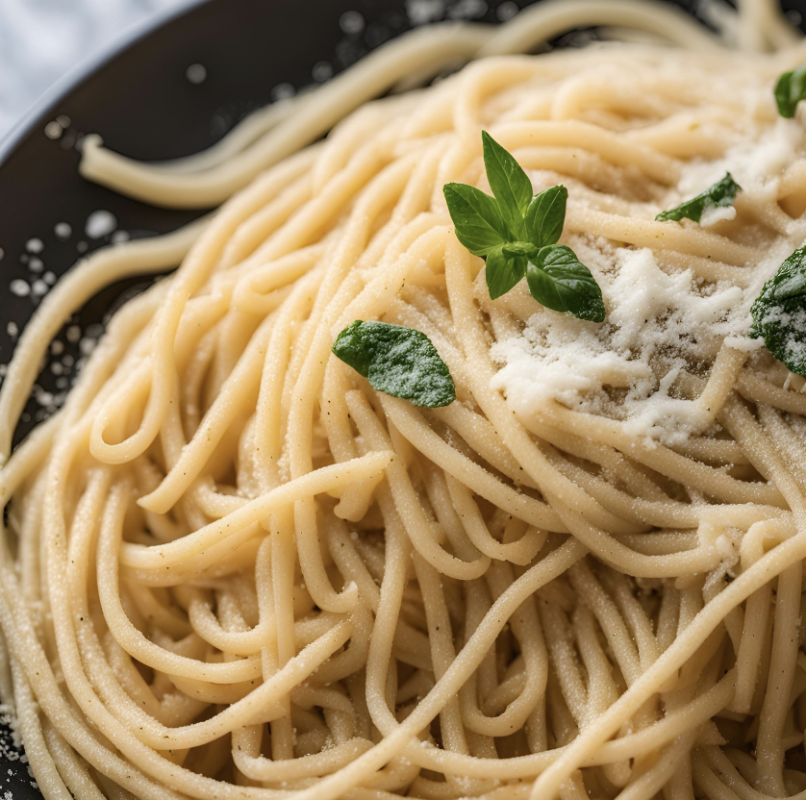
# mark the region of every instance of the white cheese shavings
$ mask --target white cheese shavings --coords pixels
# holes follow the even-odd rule
[[[91,213],[87,219],[85,226],[85,233],[89,238],[96,239],[106,236],[114,232],[117,227],[117,219],[111,212],[104,210],[98,210]]]
[[[764,284],[806,237],[806,216],[788,221],[777,235],[747,215],[747,225],[740,230],[730,225],[737,217],[737,208],[707,208],[699,224],[689,220],[663,223],[708,231],[707,236],[725,235],[759,252],[759,262],[737,267],[744,272],[739,286],[728,282],[711,283],[697,277],[692,269],[670,266],[650,249],[637,249],[592,236],[567,234],[563,238],[592,272],[603,292],[607,316],[600,326],[547,310],[535,303],[535,311],[520,334],[495,343],[490,354],[501,368],[492,380],[492,388],[503,392],[511,408],[522,418],[532,418],[556,401],[570,408],[619,420],[633,436],[675,444],[713,424],[691,398],[691,378],[705,380],[722,344],[749,352],[763,347],[763,341],[751,338],[751,306]],[[631,205],[634,210],[625,212],[647,220],[696,196],[730,173],[743,190],[736,202],[748,199],[750,209],[768,206],[781,219],[777,204],[778,184],[787,167],[806,156],[806,138],[801,123],[755,112],[770,105],[769,85],[747,87],[739,101],[745,106],[744,121],[729,131],[720,121],[718,131],[725,134],[726,148],[716,156],[684,162],[677,185],[649,203]],[[569,206],[599,210],[602,201],[583,187],[570,187]],[[536,191],[558,182],[556,174],[537,170],[531,175]],[[525,284],[514,290],[526,293]]]
[[[697,291],[690,270],[668,275],[658,267],[651,250],[603,249],[596,260],[593,249],[580,241],[573,246],[586,259],[603,291],[608,314],[607,324],[600,326],[539,308],[521,335],[495,344],[492,350],[493,359],[504,365],[493,380],[493,388],[503,390],[516,413],[526,417],[539,412],[541,406],[555,399],[571,408],[618,417],[628,422],[635,434],[668,440],[687,436],[702,425],[703,420],[695,404],[669,395],[680,372],[694,362],[713,359],[724,336],[730,331],[730,310],[743,300],[740,287],[718,284],[709,295]],[[604,391],[620,389],[618,404]],[[610,262],[610,272],[600,271],[603,259]]]
[[[705,209],[699,222],[701,227],[709,227],[722,221],[733,220],[737,216],[735,207],[731,206],[725,207],[720,207],[710,206]]]
[[[711,160],[696,159],[684,165],[678,185],[658,211],[673,207],[705,190],[721,179],[729,172],[745,193],[752,193],[776,183],[786,167],[798,158],[804,144],[804,129],[797,121],[779,117],[774,124],[765,128],[759,126],[727,149],[722,157]],[[713,214],[727,209],[709,209]]]

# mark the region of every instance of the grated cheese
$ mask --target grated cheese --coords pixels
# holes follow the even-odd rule
[[[563,237],[592,272],[603,292],[608,317],[601,326],[538,307],[520,334],[494,344],[491,355],[500,367],[491,384],[503,392],[516,414],[531,418],[555,400],[568,407],[621,420],[633,435],[674,445],[709,425],[692,400],[685,397],[677,382],[687,373],[703,379],[723,342],[736,349],[755,350],[763,345],[750,337],[750,307],[764,284],[806,236],[806,223],[794,219],[778,238],[754,241],[752,229],[748,228],[746,245],[764,247],[760,263],[746,267],[749,279],[744,286],[699,281],[690,269],[660,268],[653,250],[619,246],[607,240],[579,234]],[[795,121],[778,118],[774,122],[754,123],[737,137],[719,158],[685,163],[678,185],[657,203],[635,204],[635,215],[651,219],[661,210],[671,208],[701,192],[730,172],[743,189],[743,195],[756,203],[775,202],[778,181],[785,167],[805,154],[803,127]],[[707,209],[700,226],[688,220],[678,224],[716,229],[736,218],[736,208]],[[597,198],[582,187],[575,191],[571,186],[569,203],[596,208]],[[556,174],[534,171],[531,176],[537,191],[558,181]],[[747,93],[749,108],[771,100],[755,91]],[[515,291],[527,292],[522,284]]]

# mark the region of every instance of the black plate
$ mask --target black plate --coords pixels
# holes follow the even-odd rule
[[[111,148],[138,159],[157,160],[189,155],[213,144],[247,113],[274,100],[290,88],[299,89],[349,66],[370,50],[411,27],[411,13],[424,12],[433,21],[455,15],[495,23],[531,0],[340,0],[210,0],[169,18],[160,20],[132,43],[122,45],[89,67],[59,99],[48,98],[0,147],[0,365],[9,362],[18,335],[39,301],[37,294],[71,267],[80,255],[108,243],[115,233],[93,239],[84,234],[88,216],[99,210],[110,211],[117,220],[117,234],[138,237],[171,231],[202,213],[156,209],[80,179],[76,142],[84,132],[99,132]],[[44,370],[17,432],[17,441],[48,413],[72,381],[83,354],[89,350],[106,313],[124,297],[147,284],[139,278],[109,287],[65,325],[58,337],[63,352]],[[0,723],[0,792],[17,800],[37,800],[41,797],[7,728]],[[785,10],[806,13],[806,0],[784,0]],[[192,65],[203,65],[207,77],[200,83],[194,82]],[[677,4],[692,12],[698,5],[697,0],[681,0]]]

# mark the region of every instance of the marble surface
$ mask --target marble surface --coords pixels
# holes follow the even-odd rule
[[[142,25],[151,17],[189,4],[193,0],[0,0],[0,141],[52,85],[83,62],[104,51],[129,33],[134,26]]]

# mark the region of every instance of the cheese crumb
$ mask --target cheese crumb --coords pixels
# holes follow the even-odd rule
[[[87,219],[85,227],[85,232],[88,237],[92,239],[97,239],[108,235],[115,231],[117,227],[117,219],[111,212],[104,210],[99,210],[91,213]]]

